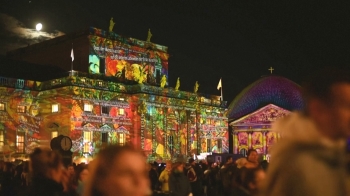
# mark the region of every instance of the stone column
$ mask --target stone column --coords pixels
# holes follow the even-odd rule
[[[156,107],[154,106],[152,106],[151,111],[151,126],[152,142],[152,154],[155,154],[156,152],[157,145],[155,144],[157,143],[156,140],[156,121],[154,119],[154,110],[156,110]]]
[[[251,131],[246,132],[248,133],[248,150],[252,148],[252,133],[254,132]]]
[[[187,137],[186,140],[187,138],[186,146],[187,154],[191,155],[191,141],[190,143],[191,138],[190,127],[191,129],[190,118],[190,112],[189,110],[185,110],[186,116],[186,120],[187,126],[186,124],[187,130],[186,129],[187,133]]]
[[[267,151],[267,139],[266,134],[267,136],[267,131],[262,131],[262,135],[263,139],[262,137],[263,143],[263,151],[264,157],[266,155]]]
[[[162,108],[163,112],[163,126],[164,136],[163,134],[164,140],[164,156],[165,158],[169,158],[168,156],[168,152],[170,152],[168,148],[169,144],[168,143],[168,139],[170,134],[167,126],[167,119],[168,113],[167,115],[168,108],[166,107],[164,107]]]
[[[238,141],[238,132],[234,132],[233,135],[233,143],[234,141],[233,146],[233,152],[234,154],[238,154],[239,153],[238,146],[239,148],[238,144],[239,146]]]

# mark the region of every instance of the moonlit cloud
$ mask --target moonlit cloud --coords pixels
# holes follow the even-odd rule
[[[0,13],[0,26],[3,30],[0,33],[0,37],[2,37],[0,40],[0,54],[4,54],[8,51],[27,46],[28,45],[33,44],[64,35],[64,33],[57,30],[53,32],[36,31],[35,29],[28,28],[20,21],[13,17],[6,14]]]

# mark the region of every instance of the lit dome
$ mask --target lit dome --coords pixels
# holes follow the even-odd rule
[[[303,109],[303,103],[301,91],[301,87],[297,84],[283,77],[279,76],[272,75],[270,76],[265,76],[261,78],[244,89],[230,104],[228,110],[228,120],[235,120],[246,115],[251,113],[269,104],[273,104],[280,107],[290,111],[299,110]]]

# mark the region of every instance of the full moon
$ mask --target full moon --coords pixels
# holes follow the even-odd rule
[[[39,31],[42,29],[42,24],[40,23],[39,22],[36,26],[36,30]]]

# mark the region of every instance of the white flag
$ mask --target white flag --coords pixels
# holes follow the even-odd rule
[[[72,47],[71,53],[72,63],[74,60],[74,54],[73,49]]]
[[[222,89],[222,87],[221,78],[217,86],[217,90],[220,90],[221,87]]]

